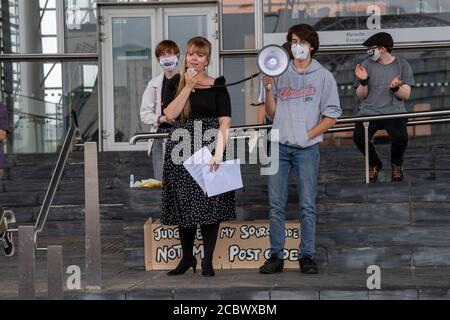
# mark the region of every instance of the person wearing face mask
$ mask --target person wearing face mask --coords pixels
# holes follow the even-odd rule
[[[312,26],[305,24],[298,24],[289,29],[286,39],[290,44],[290,50],[293,57],[285,73],[275,78],[266,76],[262,79],[265,86],[265,99],[266,113],[274,120],[271,132],[271,144],[278,143],[278,154],[271,153],[272,161],[279,161],[279,169],[276,174],[268,176],[268,189],[270,212],[269,220],[270,228],[270,256],[260,268],[260,273],[267,274],[282,272],[284,265],[285,225],[285,212],[288,195],[288,186],[291,169],[295,170],[299,203],[299,217],[301,229],[301,241],[299,249],[299,262],[301,273],[314,274],[318,273],[318,268],[314,260],[315,248],[317,182],[320,158],[319,149],[319,143],[323,141],[323,133],[333,126],[342,112],[340,105],[336,82],[332,74],[317,61],[313,57],[319,48],[319,36]],[[273,132],[278,132],[278,140]]]
[[[140,111],[141,121],[150,125],[150,132],[156,132],[161,133],[168,132],[172,126],[173,120],[163,114],[163,111],[175,97],[177,85],[179,78],[178,62],[180,51],[176,43],[170,40],[164,40],[157,45],[155,49],[155,56],[158,60],[163,72],[156,77],[150,80],[143,94]],[[154,140],[150,139],[148,143],[148,154],[152,153],[152,161],[154,176],[156,180],[162,181],[163,162],[162,158],[163,152],[162,148],[163,140],[158,138]]]
[[[357,64],[355,70],[356,77],[355,82],[356,94],[360,102],[358,116],[389,114],[406,112],[405,102],[410,97],[411,89],[415,83],[411,65],[404,59],[391,54],[394,43],[392,36],[385,32],[379,32],[370,37],[362,44],[368,48],[368,56],[361,64]],[[404,154],[408,145],[407,119],[387,119],[383,120],[369,121],[368,135],[369,133],[369,180],[372,184],[377,181],[378,174],[383,165],[371,141],[372,137],[378,130],[385,129],[391,140],[391,181],[400,181],[404,179],[402,167]],[[355,144],[362,154],[365,154],[365,134],[362,122],[356,122],[353,137]]]

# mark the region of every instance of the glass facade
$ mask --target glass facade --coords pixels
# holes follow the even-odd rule
[[[97,28],[96,5],[97,1],[93,0],[64,0],[64,45],[66,53],[93,53],[97,52]]]
[[[248,81],[233,86],[227,87],[231,98],[232,110],[232,117],[233,125],[239,125],[247,123],[252,124],[257,123],[258,117],[258,108],[251,105],[257,103],[259,92],[259,78],[255,78],[254,80]],[[224,75],[227,83],[232,83],[240,80],[258,72],[258,70],[255,57],[237,56],[223,58],[223,65]]]
[[[113,30],[113,65],[114,117],[114,142],[127,142],[135,133],[149,131],[149,127],[140,121],[139,111],[141,98],[147,84],[147,79],[151,78],[152,71],[151,64],[151,58],[152,54],[151,45],[151,20],[147,17],[128,18],[113,18],[112,26]],[[136,29],[142,30],[138,35],[133,37]]]
[[[224,0],[222,3],[223,45],[223,50],[244,49],[255,49],[255,9],[253,0]]]
[[[228,83],[237,81],[257,72],[256,55],[261,45],[273,42],[281,44],[289,27],[298,23],[310,23],[320,32],[321,46],[328,48],[315,57],[333,73],[337,81],[344,116],[355,115],[358,103],[353,87],[355,65],[365,58],[365,54],[332,52],[333,46],[360,44],[369,35],[382,30],[390,32],[399,46],[404,42],[419,44],[431,42],[440,43],[450,41],[450,1],[438,0],[388,0],[382,1],[326,0],[222,0],[220,4],[217,33],[211,29],[211,19],[192,11],[183,15],[169,14],[152,26],[147,19],[134,18],[143,22],[137,27],[136,23],[128,25],[117,19],[113,25],[115,38],[112,55],[113,107],[109,108],[114,115],[114,141],[126,143],[134,133],[148,131],[140,121],[138,111],[142,94],[147,82],[157,72],[153,54],[154,45],[161,40],[154,32],[162,28],[167,29],[163,36],[179,42],[182,49],[185,41],[193,33],[210,37],[219,37],[220,73],[224,75]],[[103,57],[89,61],[76,59],[52,62],[43,57],[41,61],[0,59],[2,81],[1,99],[8,105],[15,130],[8,140],[7,152],[55,152],[64,135],[71,109],[77,114],[83,137],[88,140],[103,139],[102,122],[106,115],[101,113],[105,89],[100,84],[98,65]],[[99,52],[97,10],[98,0],[9,0],[0,2],[1,17],[0,40],[2,54],[82,54]],[[407,111],[450,109],[450,51],[449,47],[434,50],[425,47],[421,49],[393,51],[394,55],[402,56],[411,63],[417,85],[407,103]],[[259,78],[229,87],[232,102],[233,126],[260,123],[264,120],[264,109],[259,104]],[[130,2],[128,6],[115,7],[115,11],[135,7],[133,1],[102,1],[104,3],[119,3]],[[447,125],[438,125],[435,130],[444,133],[449,132]],[[176,5],[182,11],[184,4],[179,0]],[[161,5],[173,1],[159,1]]]
[[[343,0],[316,0],[284,1],[264,0],[265,32],[286,32],[290,26],[299,23],[306,23],[314,26],[318,31],[368,29],[407,28],[445,26],[450,26],[450,2],[443,0],[391,0],[377,1]]]
[[[13,139],[8,139],[7,150],[12,153],[56,152],[61,143],[69,124],[71,110],[75,110],[83,137],[88,140],[97,140],[98,132],[97,62],[73,62],[60,63],[30,62],[2,62],[0,66],[3,73],[2,90],[1,99],[7,106],[11,116],[12,126],[14,130]]]

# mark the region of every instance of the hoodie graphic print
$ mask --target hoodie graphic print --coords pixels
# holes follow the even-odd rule
[[[306,132],[314,127],[325,117],[336,119],[342,114],[339,99],[336,82],[332,74],[319,63],[314,58],[309,67],[303,72],[299,73],[295,68],[292,61],[286,72],[280,76],[275,78],[275,85],[272,89],[275,97],[276,105],[275,115],[273,121],[273,129],[279,129],[279,142],[291,146],[304,148],[323,141],[323,134],[310,140]],[[274,141],[273,133],[271,140]]]

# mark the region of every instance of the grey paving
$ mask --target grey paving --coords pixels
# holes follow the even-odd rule
[[[166,276],[166,271],[148,271],[131,269],[124,266],[123,259],[123,250],[113,247],[111,243],[118,243],[119,239],[106,238],[102,250],[102,289],[98,291],[88,291],[83,289],[84,284],[82,280],[82,290],[68,290],[65,285],[64,299],[103,299],[114,300],[135,299],[220,300],[233,299],[280,300],[293,299],[297,300],[362,299],[386,299],[390,300],[405,299],[450,299],[450,268],[391,268],[381,266],[381,290],[368,290],[367,285],[368,274],[367,267],[363,262],[360,266],[341,267],[325,266],[320,268],[320,273],[316,275],[305,275],[294,269],[285,270],[282,274],[263,275],[254,270],[216,270],[216,277],[204,279],[199,272],[195,273],[191,272],[175,277]],[[18,260],[16,256],[8,259],[1,257],[0,264],[2,275],[0,282],[0,299],[17,299]],[[46,258],[44,253],[38,252],[36,256],[36,294],[38,299],[46,299],[47,289]],[[63,251],[64,272],[71,265],[79,265],[82,271],[82,279],[84,275],[84,257],[81,253],[68,245],[69,242],[80,243],[80,239],[67,237],[60,243],[67,245]],[[51,238],[43,238],[41,245],[55,241]],[[67,279],[68,273],[63,278]]]

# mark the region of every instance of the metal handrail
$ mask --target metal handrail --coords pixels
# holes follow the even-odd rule
[[[68,157],[72,149],[72,145],[74,141],[77,132],[77,128],[74,123],[72,123],[66,135],[64,143],[58,158],[57,163],[54,169],[51,180],[49,185],[43,202],[41,206],[39,214],[34,227],[37,233],[41,232],[44,226],[51,206],[64,170],[67,162]]]
[[[450,122],[450,117],[441,117],[443,116],[450,115],[450,110],[438,110],[434,111],[415,112],[370,116],[353,117],[341,118],[336,121],[336,124],[345,124],[358,122],[362,122],[364,129],[365,151],[364,160],[365,158],[365,180],[367,185],[369,182],[369,142],[368,133],[369,121],[380,120],[393,119],[410,118],[414,119],[426,117],[433,117],[437,116],[442,118],[434,119],[418,120],[408,121],[407,124],[409,126],[431,124]],[[133,136],[130,140],[130,144],[134,145],[138,140],[151,139],[167,138],[170,134],[154,133],[143,133]],[[249,125],[245,126],[231,127],[230,129],[236,130],[239,129],[251,129],[255,130],[266,129],[271,129],[272,125]],[[328,132],[345,132],[354,130],[354,126],[346,126],[342,127],[336,126],[326,131]],[[242,133],[230,132],[229,137],[237,139],[251,137],[254,136],[248,132],[243,134]]]
[[[36,250],[45,250],[48,248],[37,248],[37,236],[42,230],[44,226],[48,216],[49,211],[52,205],[53,201],[55,195],[62,177],[63,172],[65,168],[67,161],[69,155],[75,142],[76,138],[79,133],[78,125],[75,114],[72,110],[71,124],[67,133],[65,137],[64,143],[62,147],[47,190],[42,204],[40,209],[39,214],[34,226],[34,231],[35,235],[34,242],[36,246]]]
[[[445,110],[426,111],[420,112],[412,112],[400,113],[371,116],[349,117],[339,118],[336,122],[337,124],[358,122],[378,120],[394,119],[407,118],[415,118],[433,116],[437,116],[450,115],[450,109]]]
[[[440,110],[419,112],[415,112],[391,114],[372,116],[351,117],[337,118],[336,125],[377,120],[395,119],[404,118],[410,118],[414,119],[418,118],[450,115],[450,109],[446,110]],[[135,145],[139,140],[160,139],[169,137],[169,133],[139,133],[132,137],[129,142],[130,145]],[[442,118],[444,119],[424,120],[408,121],[407,126],[415,125],[422,125],[448,122],[450,118]],[[271,129],[273,125],[245,125],[229,127],[233,130],[237,130],[241,129],[244,130],[255,129],[253,130]],[[355,126],[341,127],[336,126],[330,129],[326,132],[343,132],[353,130]],[[230,134],[230,136],[235,136],[237,135]]]

